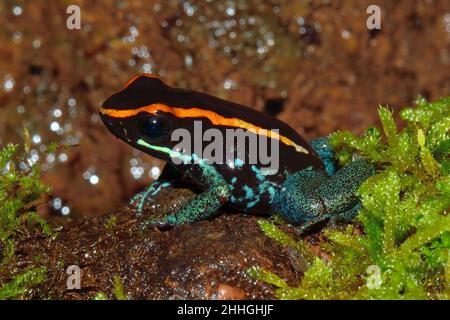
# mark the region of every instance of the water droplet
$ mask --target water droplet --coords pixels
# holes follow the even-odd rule
[[[52,153],[51,153],[47,155],[46,159],[47,163],[53,163],[55,160],[55,155]]]
[[[351,33],[347,30],[343,30],[341,33],[342,38],[347,39],[350,37]]]
[[[98,176],[94,174],[95,175],[91,175],[90,179],[89,177],[89,182],[93,185],[95,185],[99,183],[99,178]]]
[[[52,205],[54,209],[58,210],[60,209],[62,205],[62,201],[61,198],[57,198],[59,197],[55,198],[54,197]]]
[[[37,39],[35,39],[32,44],[32,46],[36,49],[40,48],[41,44],[41,40]]]
[[[6,92],[10,92],[14,87],[14,83],[15,84],[13,79],[9,76],[7,76],[4,83],[4,89]]]
[[[53,116],[58,118],[59,117],[63,116],[62,115],[62,111],[59,109],[54,109],[53,112]]]
[[[19,114],[23,114],[25,111],[25,107],[22,105],[17,106],[17,109],[16,109]]]
[[[61,153],[60,155],[59,153],[58,159],[60,162],[64,162],[68,160],[68,157],[66,153]]]
[[[50,124],[50,127],[51,131],[57,132],[60,128],[60,126],[58,122],[54,121]]]
[[[150,73],[152,72],[152,68],[151,64],[147,63],[145,63],[142,67],[143,72],[146,73]]]
[[[61,208],[61,214],[65,216],[69,215],[70,211],[70,208],[66,206],[65,206]]]
[[[160,168],[156,166],[155,166],[153,167],[152,167],[150,171],[149,170],[150,176],[154,179],[155,179],[159,176],[160,172]]]
[[[41,136],[39,134],[35,134],[34,136],[33,134],[32,141],[34,144],[39,144],[41,141]]]
[[[235,9],[232,7],[228,7],[226,10],[226,14],[229,16],[234,16],[235,14]]]
[[[68,103],[68,106],[73,107],[76,105],[76,100],[74,98],[70,98],[67,103]]]
[[[14,12],[12,13],[16,16],[17,16],[21,15],[23,10],[22,9],[20,6],[15,6],[12,11]]]
[[[185,58],[185,63],[188,68],[191,68],[193,64],[193,59],[191,55],[186,55]]]

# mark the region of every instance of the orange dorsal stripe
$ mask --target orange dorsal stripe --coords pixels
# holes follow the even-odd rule
[[[308,154],[308,150],[292,141],[292,140],[274,131],[265,129],[254,125],[241,119],[224,117],[212,111],[198,108],[184,108],[172,107],[162,104],[153,104],[133,109],[125,109],[121,110],[117,109],[101,109],[99,113],[115,118],[126,118],[134,116],[141,112],[147,112],[145,113],[155,114],[159,111],[170,113],[179,118],[206,118],[210,120],[212,124],[240,128],[248,130],[257,134],[267,136],[265,137],[276,139],[287,145],[295,148],[297,152]]]

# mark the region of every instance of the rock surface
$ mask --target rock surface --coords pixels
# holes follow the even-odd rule
[[[48,270],[48,282],[31,293],[29,298],[74,299],[89,299],[94,297],[96,293],[103,292],[110,298],[114,298],[114,276],[120,276],[126,296],[131,299],[267,299],[272,297],[272,288],[249,277],[244,271],[253,266],[261,266],[273,271],[290,282],[296,282],[301,273],[290,258],[289,254],[262,233],[258,226],[257,221],[260,217],[220,212],[219,216],[209,221],[203,221],[162,231],[152,227],[142,227],[142,219],[138,219],[131,208],[125,208],[121,211],[113,214],[74,221],[65,224],[55,239],[32,235],[17,245],[17,263],[10,268],[25,269],[29,267],[45,265]],[[160,215],[170,209],[176,209],[195,195],[187,189],[162,191],[155,199],[148,203],[145,214]],[[66,272],[68,265],[78,265],[81,270],[81,290],[68,290],[66,283],[69,276]]]

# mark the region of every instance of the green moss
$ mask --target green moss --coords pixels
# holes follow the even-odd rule
[[[106,229],[110,229],[114,228],[117,224],[117,217],[114,215],[113,215],[107,219],[104,224],[104,225]]]
[[[7,266],[13,262],[15,243],[26,228],[36,225],[40,226],[44,234],[51,236],[55,234],[44,219],[36,213],[36,207],[40,204],[44,203],[43,196],[49,192],[49,188],[40,181],[40,163],[31,160],[30,135],[25,128],[23,145],[7,144],[0,152],[0,267],[3,274],[9,274]],[[33,268],[13,277],[8,283],[0,283],[0,299],[13,298],[25,293],[29,288],[44,281],[45,268]],[[39,257],[36,257],[35,261],[39,262]],[[40,154],[40,159],[45,155]]]
[[[114,278],[114,295],[117,300],[127,300],[127,297],[125,293],[124,292],[122,281],[120,277],[120,275],[115,275]]]
[[[103,292],[99,292],[97,293],[96,293],[92,299],[95,300],[108,300],[108,296]]]
[[[45,221],[35,211],[36,206],[42,203],[42,196],[49,192],[49,188],[42,183],[40,179],[40,170],[39,163],[30,160],[30,140],[28,131],[24,129],[24,142],[23,146],[9,144],[0,151],[0,169],[2,173],[0,176],[0,246],[2,263],[5,263],[8,259],[12,257],[14,250],[14,235],[27,224],[38,223],[42,228],[44,233],[48,235],[54,234]]]
[[[408,123],[402,131],[397,128],[391,111],[386,108],[378,109],[383,131],[373,127],[368,129],[364,135],[356,136],[348,132],[338,132],[332,135],[331,141],[341,165],[345,165],[356,154],[373,162],[378,169],[377,174],[367,180],[359,189],[358,194],[363,206],[353,224],[339,228],[326,228],[323,232],[327,240],[321,243],[321,251],[327,253],[327,260],[316,257],[298,285],[291,286],[274,274],[260,268],[254,268],[248,271],[253,277],[276,286],[275,295],[281,299],[450,299],[450,219],[449,215],[450,201],[450,173],[449,166],[450,144],[450,98],[445,98],[430,104],[420,97],[413,108],[404,109],[399,116]],[[305,255],[303,242],[292,239],[272,223],[261,222],[261,229],[270,237],[280,243],[300,251],[310,260],[310,253]]]
[[[44,283],[46,279],[46,268],[43,267],[39,268],[33,268],[28,270],[23,273],[16,276],[9,282],[5,284],[0,287],[0,300],[8,299],[17,298],[27,293],[34,286]]]

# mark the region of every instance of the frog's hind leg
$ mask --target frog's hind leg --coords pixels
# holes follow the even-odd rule
[[[313,170],[303,170],[290,176],[285,182],[281,190],[276,196],[274,200],[274,209],[282,215],[287,220],[299,226],[300,231],[304,231],[315,225],[329,220],[334,221],[351,221],[357,213],[361,206],[359,201],[356,196],[356,192],[360,185],[368,178],[374,174],[374,167],[369,163],[362,159],[358,159],[337,171],[332,177],[328,177],[323,173]]]
[[[323,215],[326,211],[323,202],[317,194],[316,191],[319,187],[327,181],[328,177],[324,172],[310,169],[305,169],[289,176],[284,183],[280,191],[275,196],[273,203],[273,207],[276,212],[280,213],[283,218],[294,224],[299,226],[308,224],[313,220],[315,220]]]
[[[319,137],[309,141],[310,145],[321,159],[323,164],[325,168],[326,173],[330,176],[337,172],[337,167],[336,163],[334,159],[334,153],[329,143],[329,137]]]
[[[149,199],[155,196],[163,189],[172,186],[174,182],[181,177],[181,173],[171,165],[168,162],[164,167],[160,175],[157,180],[152,182],[146,189],[138,193],[132,197],[129,203],[130,206],[136,205],[136,213],[139,217],[142,213],[145,205]]]

